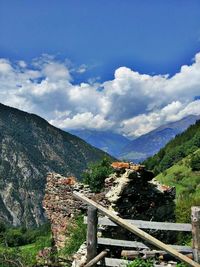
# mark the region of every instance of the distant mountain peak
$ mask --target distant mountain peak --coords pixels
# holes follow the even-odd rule
[[[173,122],[168,123],[153,130],[137,138],[132,141],[122,149],[120,156],[120,158],[125,159],[126,159],[137,162],[145,160],[146,158],[155,154],[156,153],[178,134],[179,134],[186,130],[189,126],[193,124],[198,120],[200,120],[200,115],[188,115],[180,120]]]
[[[69,130],[69,132],[81,138],[90,144],[116,157],[118,157],[119,154],[122,148],[129,143],[130,140],[125,137],[122,135],[109,131],[90,130],[88,129],[85,130],[79,129],[75,130]]]

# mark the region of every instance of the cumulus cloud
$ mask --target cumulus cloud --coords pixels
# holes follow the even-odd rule
[[[95,125],[95,129],[102,130],[102,129],[106,130],[110,129],[113,125],[113,122],[111,121],[105,120],[103,116],[99,114],[95,115],[94,115],[90,112],[87,112],[83,113],[78,113],[71,118],[67,117],[67,118],[52,120],[50,122],[51,124],[55,124],[59,127],[61,128],[78,129],[85,129],[87,125],[87,128],[94,128],[94,124]]]
[[[70,69],[69,64],[56,60],[54,56],[45,55],[36,59],[30,64],[23,61],[11,62],[7,59],[0,59],[0,102],[27,111],[41,115],[51,123],[58,127],[65,129],[85,128],[118,131],[129,136],[138,136],[156,128],[168,122],[177,120],[191,114],[200,115],[200,101],[198,97],[200,94],[200,53],[196,55],[192,64],[188,66],[185,65],[181,67],[180,71],[170,78],[168,75],[155,75],[141,74],[136,71],[126,67],[120,67],[115,71],[113,80],[98,83],[96,79],[91,78],[89,82],[78,84],[73,80],[73,75],[74,69]],[[79,72],[82,73],[88,70],[86,66],[82,65]]]

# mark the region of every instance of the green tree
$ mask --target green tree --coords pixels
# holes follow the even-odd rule
[[[104,158],[99,162],[90,164],[88,169],[83,173],[83,182],[89,185],[90,189],[94,192],[100,192],[104,185],[105,178],[107,178],[112,172],[111,162],[110,159],[106,158]]]
[[[17,228],[16,229],[14,228],[10,228],[5,234],[5,243],[10,247],[20,246],[26,244],[25,240],[24,239],[23,233],[22,233],[21,229]]]
[[[198,152],[197,154],[193,154],[191,158],[190,164],[190,168],[191,167],[193,171],[200,171],[200,155]]]

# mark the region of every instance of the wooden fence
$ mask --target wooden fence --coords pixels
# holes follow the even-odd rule
[[[102,245],[106,247],[115,246],[135,249],[133,250],[122,250],[121,253],[122,258],[134,258],[138,256],[152,257],[156,255],[164,255],[168,254],[181,261],[189,265],[189,266],[200,267],[200,207],[192,207],[191,220],[191,224],[176,223],[158,222],[135,220],[125,220],[116,215],[112,212],[98,204],[90,199],[75,191],[74,196],[88,205],[88,217],[84,219],[87,224],[87,263],[85,267],[95,266],[98,262],[105,266],[125,266],[128,261],[123,259],[109,258],[109,250],[105,248],[101,253],[97,254],[97,249],[98,245]],[[169,231],[173,231],[192,232],[192,239],[193,241],[192,248],[187,246],[168,245],[160,241],[142,230],[140,229],[151,229]],[[141,242],[121,240],[106,238],[97,238],[97,234],[98,224],[106,226],[120,226],[128,230],[159,249],[160,250],[150,250],[149,246]],[[98,217],[98,211],[107,216],[108,217]]]

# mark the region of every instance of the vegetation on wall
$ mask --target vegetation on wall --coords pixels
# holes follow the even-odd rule
[[[70,222],[72,223],[68,226],[66,236],[67,234],[68,238],[66,242],[65,247],[61,252],[65,257],[70,257],[76,252],[86,239],[86,231],[87,227],[85,223],[84,225],[83,218],[83,216],[79,216],[77,217]]]
[[[91,163],[88,168],[83,174],[83,182],[89,185],[90,189],[94,192],[100,192],[102,189],[104,185],[105,178],[107,178],[113,171],[112,167],[111,166],[111,161],[110,159],[105,157],[100,161],[96,163]]]

